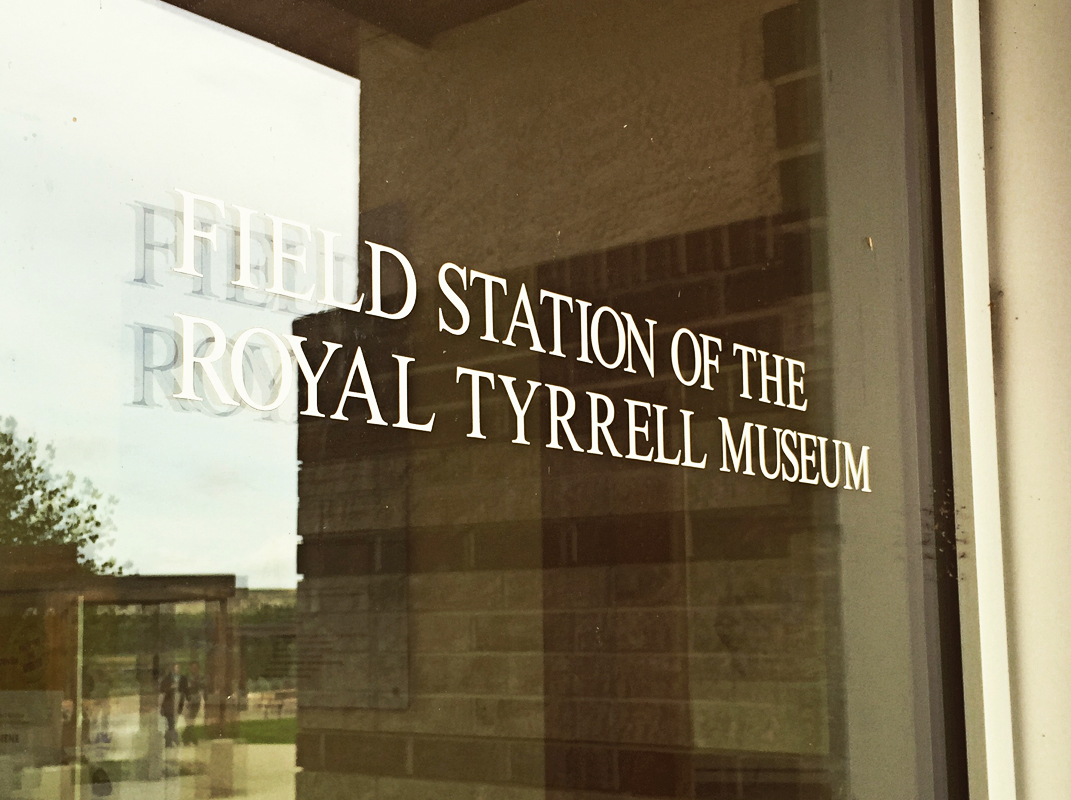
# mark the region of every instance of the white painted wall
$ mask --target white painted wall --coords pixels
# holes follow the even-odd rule
[[[1071,372],[1064,357],[1071,340],[1071,116],[1071,4],[1064,0],[1009,2],[986,1],[981,10],[988,208],[1001,501],[1005,547],[1015,744],[1020,800],[1044,800],[1067,796],[1071,786],[1071,471]]]

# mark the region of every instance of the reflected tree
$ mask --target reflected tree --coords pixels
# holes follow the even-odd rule
[[[93,572],[118,574],[122,572],[113,559],[101,560],[98,553],[110,541],[109,536],[114,529],[111,513],[117,501],[114,497],[106,497],[87,479],[78,480],[72,472],[60,473],[54,469],[55,452],[51,444],[41,447],[35,437],[19,438],[14,418],[7,417],[0,427],[0,546],[73,545],[77,547],[79,564]]]

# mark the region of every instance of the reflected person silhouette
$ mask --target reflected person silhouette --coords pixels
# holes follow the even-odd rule
[[[172,671],[164,676],[160,684],[160,691],[162,696],[160,713],[166,721],[165,742],[165,747],[172,747],[181,745],[176,725],[177,716],[183,711],[183,699],[182,684],[186,679],[181,673],[179,664],[175,663],[172,667]]]

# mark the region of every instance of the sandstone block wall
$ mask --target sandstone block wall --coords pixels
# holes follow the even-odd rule
[[[696,438],[717,443],[716,416],[756,419],[727,388],[735,376],[728,360],[718,392],[589,368],[571,359],[539,358],[525,350],[488,349],[475,335],[450,340],[431,326],[377,326],[336,313],[301,321],[305,335],[414,355],[414,416],[440,415],[434,433],[414,434],[303,418],[300,428],[302,581],[311,680],[301,691],[298,786],[302,798],[390,798],[829,797],[837,756],[836,530],[831,509],[814,493],[786,484],[546,450],[544,401],[528,448],[510,444],[512,413],[504,400],[484,400],[485,442],[466,439],[469,410],[453,379],[457,364],[696,411]],[[362,43],[362,198],[369,231],[386,219],[427,286],[445,259],[657,319],[670,336],[677,324],[806,360],[815,427],[829,413],[822,400],[828,348],[816,39],[810,6],[743,2],[681,2],[668,4],[531,2],[444,34],[426,51],[369,28]],[[432,291],[414,315],[434,320]],[[375,585],[391,586],[378,608],[372,598]],[[394,362],[380,360],[372,377],[390,374]],[[338,392],[345,375],[329,374],[324,383]]]

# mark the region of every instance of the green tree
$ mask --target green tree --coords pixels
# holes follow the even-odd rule
[[[55,453],[51,444],[41,448],[33,436],[21,440],[17,434],[15,420],[9,416],[0,427],[0,546],[76,545],[80,565],[96,573],[120,573],[113,559],[101,561],[97,558],[99,551],[111,540],[107,537],[114,529],[111,514],[116,498],[104,498],[88,479],[78,481],[72,472],[56,473],[53,465]]]

